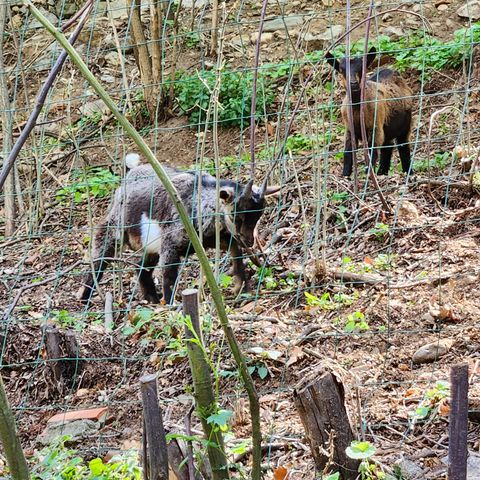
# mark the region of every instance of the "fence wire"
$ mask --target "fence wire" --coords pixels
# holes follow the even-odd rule
[[[448,371],[453,364],[466,361],[470,367],[470,401],[478,401],[480,164],[478,154],[480,28],[472,3],[420,1],[374,5],[369,40],[379,53],[373,67],[397,69],[414,93],[410,138],[412,169],[404,174],[395,149],[389,176],[378,176],[378,190],[365,173],[365,147],[357,147],[358,183],[341,176],[346,129],[340,111],[345,92],[340,76],[323,60],[328,49],[341,59],[345,48],[346,20],[346,2],[269,2],[261,44],[256,107],[255,183],[259,186],[273,166],[269,184],[283,186],[279,194],[269,199],[257,228],[255,248],[243,253],[251,291],[236,296],[230,269],[231,245],[218,257],[218,277],[235,331],[260,394],[268,473],[287,465],[292,478],[314,478],[315,468],[292,397],[293,388],[329,368],[344,381],[348,408],[356,435],[377,447],[376,461],[389,472],[405,456],[420,466],[424,478],[447,478],[442,460],[447,449]],[[141,374],[156,372],[167,427],[184,433],[183,420],[193,401],[179,302],[181,289],[193,287],[201,289],[205,339],[213,360],[221,408],[232,411],[227,446],[230,452],[250,436],[245,397],[194,255],[181,259],[174,306],[146,304],[139,285],[142,249],[117,247],[95,294],[85,306],[75,298],[86,274],[94,265],[89,260],[94,236],[127,172],[124,157],[136,147],[68,60],[48,95],[40,119],[17,160],[10,189],[1,192],[0,239],[1,303],[3,307],[1,371],[15,413],[23,445],[31,451],[53,413],[108,406],[110,421],[75,445],[85,458],[138,447],[141,437],[141,407],[138,384]],[[159,41],[152,40],[152,4],[142,3],[143,44],[133,42],[134,16],[129,1],[96,2],[75,48],[164,165],[246,184],[250,178],[250,113],[255,45],[262,3],[246,1],[219,3],[217,26],[212,26],[212,4],[207,1],[163,1]],[[61,50],[23,5],[7,3],[1,72],[8,90],[3,92],[2,129],[3,160],[28,119],[37,94]],[[54,379],[45,344],[47,325],[74,332],[80,347],[60,383]],[[73,2],[34,2],[58,28],[81,7]],[[350,33],[352,59],[364,51],[365,23]],[[356,0],[348,11],[353,25],[365,20],[370,4]],[[433,343],[443,349],[443,356],[418,360],[420,347]],[[153,66],[150,85],[138,64],[144,46]],[[479,427],[473,420],[469,427],[469,449],[478,450]],[[105,323],[105,293],[113,294],[113,326]],[[157,192],[151,188],[143,194],[151,206]],[[162,291],[160,269],[154,274],[157,291]],[[379,192],[386,197],[391,213],[382,208]],[[382,100],[376,91],[375,119]],[[13,199],[16,211],[7,210],[8,198]],[[212,35],[217,35],[216,52],[212,54]],[[14,224],[14,233],[7,234],[9,218]],[[162,58],[152,59],[158,46]],[[208,251],[214,265],[215,250]]]

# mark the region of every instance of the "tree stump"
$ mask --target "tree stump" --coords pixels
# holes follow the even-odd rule
[[[331,471],[339,471],[343,480],[356,479],[358,472],[359,461],[348,457],[345,450],[354,438],[345,407],[345,395],[343,386],[339,380],[328,371],[318,379],[294,391],[294,399],[296,407],[306,432],[306,436],[310,446],[318,472],[323,472],[330,459],[327,453],[329,443],[333,442],[332,462]]]

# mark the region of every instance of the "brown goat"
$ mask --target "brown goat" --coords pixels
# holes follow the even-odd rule
[[[378,154],[376,150],[380,149],[380,163],[378,174],[386,176],[389,172],[394,145],[398,148],[403,171],[408,173],[411,168],[411,163],[409,141],[412,119],[413,93],[399,73],[393,70],[387,68],[381,69],[366,78],[364,93],[364,116],[368,145],[372,150],[371,167],[375,167]],[[357,141],[362,139],[360,115],[361,93],[361,83],[363,67],[363,58],[350,58],[350,84],[354,131]],[[350,176],[352,172],[353,162],[353,152],[352,141],[348,118],[349,103],[346,95],[341,108],[342,119],[346,128],[343,175]],[[347,81],[347,63],[345,57],[337,61],[329,51],[326,56],[326,60],[334,69],[340,73],[345,86]],[[367,68],[371,65],[377,55],[376,49],[372,46],[367,55]]]

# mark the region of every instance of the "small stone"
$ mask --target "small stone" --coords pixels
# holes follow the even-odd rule
[[[276,18],[272,20],[266,21],[264,24],[264,32],[274,32],[278,30],[285,30],[285,29],[289,30],[292,28],[299,27],[303,25],[305,21],[305,17],[302,15],[291,15],[293,16],[288,16]]]
[[[462,18],[473,19],[471,20],[476,20],[480,19],[480,0],[469,1],[466,5],[461,6],[457,11],[457,15]]]
[[[106,54],[104,58],[105,58],[106,63],[111,67],[116,67],[120,65],[121,64],[121,60],[117,52],[115,51],[111,51]]]
[[[90,437],[98,432],[100,424],[91,420],[75,420],[77,421],[67,422],[48,423],[46,428],[37,438],[38,442],[43,445],[47,445],[54,442],[59,437],[69,436],[70,437],[69,441],[75,442]]]
[[[324,32],[318,35],[317,34],[317,38],[321,40],[330,42],[335,40],[339,37],[344,33],[344,29],[343,25],[331,25],[333,26],[328,27]]]
[[[410,201],[405,200],[401,202],[398,211],[398,218],[403,220],[410,221],[414,221],[418,220],[420,216],[417,207]]]
[[[454,340],[450,339],[443,339],[437,342],[428,344],[423,346],[415,352],[412,358],[413,363],[416,364],[430,363],[435,361],[446,354],[450,350],[454,343]]]
[[[444,11],[448,10],[449,7],[448,4],[442,3],[440,4],[435,8],[440,11]]]
[[[41,7],[39,7],[38,9],[55,27],[58,23],[58,18],[52,13],[48,11]],[[29,30],[30,29],[35,29],[44,28],[43,26],[37,19],[33,18],[28,25]]]
[[[474,451],[470,451],[467,460],[467,480],[478,480],[480,477],[480,455]]]
[[[102,100],[96,100],[88,102],[87,102],[79,108],[80,112],[85,116],[90,116],[94,114],[99,113],[103,114],[108,112],[109,111],[107,106],[106,106]]]
[[[388,26],[384,28],[383,32],[387,35],[393,40],[397,40],[405,35],[405,34],[404,30],[398,27],[392,26]]]
[[[270,32],[264,32],[266,33],[262,33],[261,40],[261,44],[268,43],[272,42],[274,38],[274,33]],[[252,33],[250,37],[250,41],[253,45],[257,43],[258,33],[256,32]]]
[[[388,13],[387,13],[382,16],[382,21],[384,22],[388,22],[392,20],[393,18],[392,14]]]
[[[400,469],[402,474],[402,478],[406,480],[420,480],[425,478],[425,473],[421,467],[412,461],[406,458],[402,458],[396,463]]]

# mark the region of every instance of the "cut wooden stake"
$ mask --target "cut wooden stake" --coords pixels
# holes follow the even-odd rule
[[[327,372],[318,379],[300,389],[294,390],[294,399],[296,408],[302,421],[315,463],[318,472],[322,474],[329,460],[334,464],[333,471],[339,471],[343,480],[355,479],[358,474],[359,461],[349,458],[345,451],[354,438],[345,407],[345,397],[343,385],[332,373]],[[331,460],[325,451],[333,433],[333,452]]]
[[[104,321],[104,323],[105,329],[107,333],[111,333],[113,329],[114,324],[113,313],[113,298],[112,293],[109,291],[105,293]]]
[[[62,379],[62,369],[60,361],[62,357],[61,344],[61,338],[60,333],[56,327],[50,325],[45,328],[45,344],[46,352],[48,360],[50,360],[49,365],[52,371],[54,377],[57,382],[60,382]]]
[[[169,476],[167,446],[161,409],[159,408],[155,373],[141,377],[140,383],[143,407],[144,423],[144,444],[146,442],[146,448],[144,447],[147,458],[144,458],[144,465],[148,465],[148,474],[144,477],[149,480],[168,480]]]
[[[449,418],[449,451],[448,456],[449,460],[448,477],[449,480],[466,480],[467,476],[467,457],[468,453],[467,446],[468,416],[468,364],[458,364],[451,367],[451,408]]]
[[[229,479],[228,464],[224,450],[223,438],[219,429],[215,429],[213,424],[207,422],[209,416],[217,413],[217,404],[212,383],[211,374],[211,369],[205,358],[205,352],[202,341],[198,305],[198,291],[194,289],[187,289],[182,292],[183,306],[183,314],[191,319],[191,329],[187,324],[185,328],[185,334],[187,341],[188,354],[194,387],[197,414],[200,418],[205,436],[211,444],[207,448],[208,456],[210,461],[212,472],[212,477],[214,480]]]

